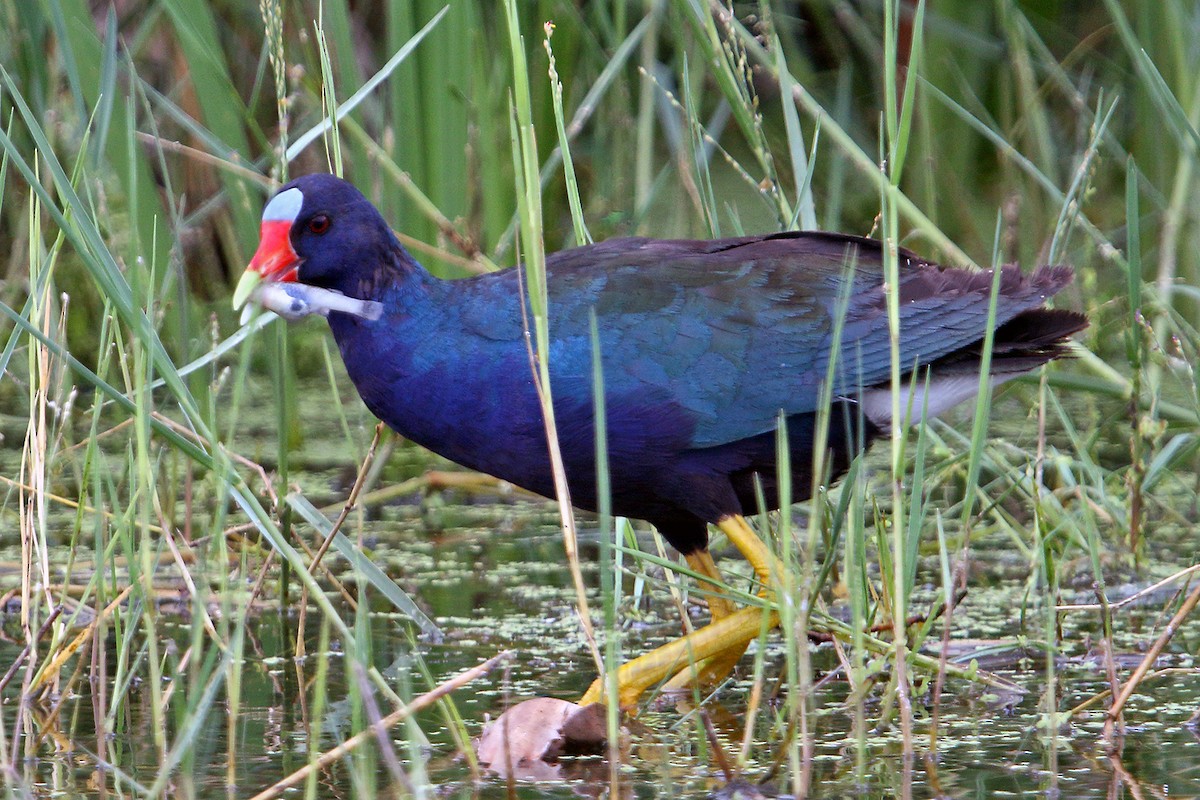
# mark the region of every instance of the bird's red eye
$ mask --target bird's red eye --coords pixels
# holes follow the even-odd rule
[[[310,219],[307,226],[309,231],[318,235],[323,234],[330,228],[330,220],[328,216],[323,214],[318,214]]]

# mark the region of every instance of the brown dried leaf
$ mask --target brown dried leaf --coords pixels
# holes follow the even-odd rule
[[[501,775],[511,774],[521,779],[544,780],[557,778],[556,758],[565,753],[577,754],[602,752],[605,742],[604,707],[597,704],[585,706],[551,698],[539,697],[524,701],[506,711],[483,730],[476,748],[480,763]]]

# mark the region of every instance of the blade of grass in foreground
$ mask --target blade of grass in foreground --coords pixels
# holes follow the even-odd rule
[[[413,599],[352,543],[349,538],[340,532],[335,535],[333,544],[341,555],[357,570],[369,579],[370,584],[384,595],[398,609],[409,616],[432,641],[441,642],[442,632],[433,620],[423,613]],[[285,501],[325,539],[332,532],[332,523],[304,497],[297,493],[290,493]]]
[[[890,477],[891,481],[890,548],[880,545],[891,559],[891,581],[884,581],[884,596],[889,600],[893,639],[891,695],[899,709],[902,740],[905,754],[911,753],[913,744],[913,722],[908,665],[909,642],[906,624],[907,610],[904,600],[907,594],[901,578],[906,572],[904,538],[904,495],[903,486],[908,418],[903,408],[905,365],[900,361],[900,291],[886,291],[885,296],[889,338],[891,410],[890,441]],[[879,137],[880,159],[887,182],[880,185],[881,238],[883,242],[883,283],[889,287],[899,287],[899,231],[900,213],[897,198],[902,165],[890,159],[890,154],[904,151],[908,131],[897,127],[897,87],[895,83],[897,4],[894,0],[884,0],[885,18],[884,43],[886,125]]]
[[[514,80],[513,113],[511,124],[514,168],[517,178],[517,204],[529,310],[532,317],[535,347],[530,356],[547,438],[567,557],[576,591],[576,599],[581,625],[600,675],[605,674],[603,658],[596,643],[578,555],[575,519],[556,431],[549,370],[549,325],[540,179],[535,129],[533,123],[528,71],[515,0],[506,0],[505,7]]]
[[[616,562],[617,549],[613,547],[616,528],[613,524],[607,436],[607,417],[599,332],[595,309],[589,309],[589,327],[592,355],[592,374],[595,426],[595,443],[600,551],[601,585],[605,631],[604,664],[613,665],[621,664],[621,639],[617,616],[621,594],[621,573]],[[609,749],[609,790],[615,796],[619,796],[617,792],[620,760],[620,715],[619,688],[616,669],[610,669],[600,674],[604,684],[606,732]]]

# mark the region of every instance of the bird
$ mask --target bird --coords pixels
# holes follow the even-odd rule
[[[878,240],[834,232],[793,231],[708,240],[617,238],[548,254],[545,259],[549,340],[548,361],[554,420],[572,504],[589,511],[598,509],[593,344],[602,366],[611,512],[648,522],[713,587],[722,583],[708,545],[710,524],[720,530],[750,563],[765,587],[780,576],[778,560],[745,518],[779,505],[777,430],[785,425],[794,501],[811,497],[815,462],[822,482],[835,481],[871,442],[893,430],[893,360],[887,292],[898,292],[902,408],[914,419],[931,417],[976,394],[989,323],[992,335],[989,380],[994,386],[1070,352],[1072,335],[1088,326],[1086,315],[1046,305],[1074,276],[1070,266],[1043,266],[1025,274],[1015,264],[992,270],[944,267],[897,247],[898,283],[889,288],[884,278],[885,245]],[[369,411],[402,436],[463,466],[549,497],[556,493],[543,416],[530,359],[529,315],[519,266],[453,281],[434,277],[412,257],[371,202],[355,186],[330,174],[309,174],[283,185],[264,207],[260,245],[233,293],[236,310],[267,284],[309,288],[369,304],[376,313],[358,314],[337,303],[325,313],[349,377]],[[730,672],[762,626],[761,607],[740,607],[714,589],[709,624],[622,665],[617,671],[618,702],[629,707],[651,686],[714,682]],[[820,418],[828,420],[824,451],[814,458]],[[604,701],[599,677],[580,703]]]

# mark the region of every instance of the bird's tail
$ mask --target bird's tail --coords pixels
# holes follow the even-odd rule
[[[994,387],[1057,358],[1070,355],[1070,336],[1088,327],[1087,317],[1080,313],[1059,309],[1035,308],[1021,312],[995,330],[989,374]],[[985,342],[981,340],[940,358],[928,365],[928,392],[921,392],[926,383],[926,368],[922,368],[919,375],[910,375],[904,382],[900,410],[913,422],[933,417],[977,394]],[[892,403],[890,385],[867,388],[859,397],[864,414],[875,424],[885,431],[892,428]]]

